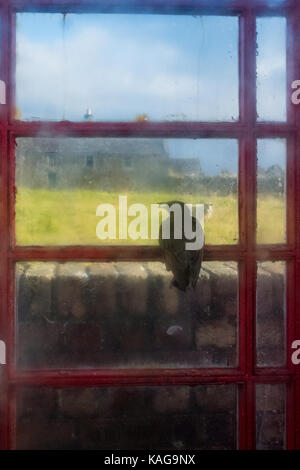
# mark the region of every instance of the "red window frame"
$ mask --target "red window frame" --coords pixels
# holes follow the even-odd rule
[[[300,405],[297,399],[300,395],[300,368],[291,363],[291,345],[293,340],[300,339],[300,317],[295,314],[300,311],[300,292],[295,287],[300,284],[300,146],[300,111],[291,102],[291,84],[300,72],[300,3],[296,0],[287,0],[272,8],[266,0],[146,0],[1,0],[0,11],[2,25],[0,78],[7,83],[7,104],[1,106],[0,125],[1,166],[0,209],[0,271],[1,289],[0,336],[7,344],[7,366],[1,366],[0,384],[1,390],[0,449],[15,448],[15,390],[20,385],[72,386],[111,385],[148,385],[220,383],[233,383],[239,386],[239,449],[255,449],[255,384],[260,383],[287,383],[286,445],[288,449],[300,448]],[[15,313],[14,270],[16,262],[28,260],[78,261],[83,260],[113,261],[120,260],[158,260],[162,258],[158,247],[116,247],[24,247],[16,246],[14,235],[14,163],[15,137],[37,136],[42,129],[79,137],[229,137],[239,139],[239,218],[240,240],[237,246],[206,246],[205,260],[231,260],[239,263],[239,363],[238,368],[190,369],[112,370],[17,370],[15,364]],[[239,15],[239,37],[240,121],[227,123],[183,122],[154,123],[148,122],[125,123],[95,122],[24,122],[14,120],[15,18],[15,11],[65,12],[148,12],[150,7],[156,13],[212,14]],[[284,260],[287,264],[287,363],[285,367],[255,367],[255,326],[256,262],[266,260]],[[287,244],[261,246],[256,244],[256,138],[281,136],[287,139]],[[288,119],[285,123],[256,122],[256,16],[285,16],[287,20],[287,99]]]

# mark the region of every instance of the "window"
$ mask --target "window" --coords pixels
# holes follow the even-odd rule
[[[94,160],[92,156],[88,156],[86,159],[86,166],[89,168],[93,168],[94,166]]]
[[[52,172],[48,172],[48,187],[51,188],[55,188],[56,186],[56,173]]]
[[[55,152],[48,152],[48,158],[49,166],[54,167],[55,167],[56,163],[56,156]]]
[[[115,9],[106,2],[82,2],[30,0],[7,0],[8,7],[0,11],[2,23],[14,25],[8,35],[1,29],[1,74],[7,85],[7,105],[0,105],[1,148],[0,231],[1,295],[0,338],[7,344],[7,361],[0,379],[0,448],[32,449],[82,448],[151,449],[300,449],[299,420],[300,369],[291,362],[292,342],[300,338],[299,310],[300,252],[300,209],[299,110],[291,101],[291,84],[299,67],[299,4],[291,0],[211,0],[151,2],[115,2]],[[170,287],[171,275],[166,269],[156,240],[99,240],[96,236],[96,207],[103,202],[117,205],[119,195],[127,195],[129,203],[143,202],[147,207],[160,201],[179,199],[192,204],[203,202],[206,243],[201,275],[195,291],[187,295]]]

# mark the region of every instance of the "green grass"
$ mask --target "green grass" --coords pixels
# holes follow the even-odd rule
[[[118,201],[119,193],[111,193],[88,190],[52,190],[30,189],[22,188],[18,190],[16,204],[16,236],[18,245],[73,245],[113,243],[142,244],[158,244],[155,240],[101,241],[96,237],[96,226],[100,219],[96,214],[96,209],[99,204],[110,203],[118,207]],[[209,219],[205,219],[205,230],[206,244],[236,244],[238,240],[238,221],[237,198],[233,196],[220,197],[216,195],[204,196],[200,194],[194,196],[174,193],[148,193],[127,193],[128,199],[128,206],[133,203],[142,203],[149,208],[152,203],[173,200],[182,200],[187,203],[206,203],[211,202],[213,206],[213,216]],[[260,225],[258,236],[260,242],[274,242],[283,241],[284,224],[282,224],[283,202],[278,199],[267,197],[259,202],[258,210]]]
[[[267,196],[260,196],[257,203],[257,243],[285,243],[285,203],[283,198],[266,195]]]

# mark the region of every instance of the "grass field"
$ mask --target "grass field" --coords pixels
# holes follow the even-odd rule
[[[17,193],[16,206],[16,237],[18,245],[73,245],[113,243],[142,244],[158,244],[155,240],[100,241],[96,235],[96,226],[100,219],[96,214],[96,209],[99,204],[106,203],[112,203],[117,209],[119,194],[86,190],[48,190],[20,188]],[[185,194],[167,193],[148,193],[128,193],[128,205],[135,203],[142,203],[149,208],[151,204],[163,201],[182,200],[187,203],[212,203],[213,211],[211,218],[205,220],[205,236],[207,244],[236,244],[238,240],[238,211],[237,198],[233,196],[220,197],[216,195],[204,196],[200,194],[193,196]],[[276,243],[284,241],[284,204],[282,200],[271,196],[258,200],[258,242],[263,243]]]

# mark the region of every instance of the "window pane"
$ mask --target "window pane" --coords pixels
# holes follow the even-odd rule
[[[283,262],[263,262],[258,264],[257,269],[257,293],[256,306],[257,310],[256,331],[257,359],[258,366],[284,366],[286,362],[286,264]]]
[[[197,120],[211,121],[224,120],[229,121],[238,119],[238,18],[234,17],[134,14],[69,14],[19,13],[17,17],[16,117],[25,120],[54,120],[139,121],[148,120],[152,121]]]
[[[286,89],[287,85],[286,76],[286,18],[258,18],[257,21],[257,85],[257,108],[258,120],[263,121],[285,121],[287,116],[286,111]]]
[[[163,139],[103,138],[21,138],[17,140],[16,157],[16,181],[17,189],[16,212],[16,239],[18,245],[52,245],[119,244],[158,244],[158,239],[151,239],[151,204],[177,200],[195,204],[204,204],[206,244],[236,244],[238,240],[238,204],[237,200],[238,182],[238,144],[236,140],[228,139]],[[119,235],[119,223],[116,229],[116,239],[101,240],[97,237],[96,228],[101,219],[95,215],[98,205],[105,203],[113,204],[116,211],[115,221],[119,221],[119,195],[128,196],[128,207],[135,203],[144,204],[148,215],[147,237],[135,239],[129,236],[123,240]],[[134,218],[128,216],[128,226]]]
[[[286,243],[286,139],[259,139],[257,142],[257,243],[267,244]]]
[[[48,263],[17,263],[16,279],[17,285],[17,365],[22,368],[90,368],[189,367],[233,367],[237,365],[238,292],[238,272],[236,263],[204,262],[196,289],[188,295],[169,285],[172,277],[163,264],[158,262],[148,263]]]
[[[258,384],[256,387],[256,448],[259,450],[280,450],[285,448],[285,435],[286,417],[285,404],[286,400],[285,396],[286,392],[285,384]]]
[[[203,385],[196,387],[181,386],[161,387],[147,387],[67,388],[63,389],[51,388],[22,388],[17,390],[17,449],[100,449],[123,450],[133,449],[154,450],[172,450],[199,449],[224,450],[236,448],[237,420],[237,387],[233,385]]]

